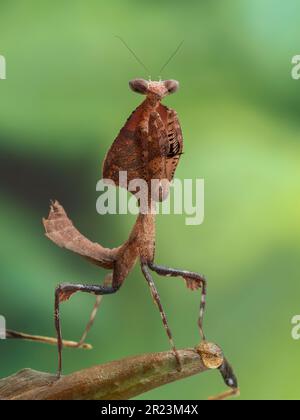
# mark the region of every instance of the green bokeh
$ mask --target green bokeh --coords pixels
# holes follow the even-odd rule
[[[125,120],[141,99],[128,90],[128,80],[137,77],[148,77],[114,35],[122,35],[151,70],[153,79],[159,77],[159,69],[181,40],[185,39],[184,47],[161,76],[181,81],[181,91],[165,101],[179,112],[185,139],[185,154],[177,173],[178,178],[204,178],[206,183],[206,222],[198,227],[185,226],[185,216],[158,216],[157,262],[206,273],[209,281],[209,296],[206,325],[209,338],[220,343],[237,370],[244,399],[299,399],[300,343],[291,340],[291,317],[300,312],[299,257],[300,253],[299,190],[300,83],[291,79],[291,57],[300,53],[299,1],[259,0],[163,1],[33,1],[2,0],[0,19],[0,53],[7,59],[7,81],[0,81],[0,225],[1,229],[0,254],[1,280],[0,289],[0,313],[6,316],[9,328],[38,334],[53,335],[53,291],[58,282],[102,281],[104,273],[54,246],[44,238],[41,219],[48,212],[48,199],[57,198],[61,200],[80,229],[90,238],[108,246],[116,246],[126,239],[134,220],[132,216],[98,216],[95,211],[96,185],[105,153]],[[103,307],[89,338],[95,349],[91,352],[65,351],[65,373],[132,354],[169,349],[159,317],[140,272],[136,269],[118,294],[104,299]],[[199,296],[189,293],[182,282],[156,278],[178,348],[192,346],[198,342],[196,320]],[[26,367],[54,372],[56,368],[55,348],[23,342],[1,341],[1,377]],[[219,376],[211,373],[178,382],[150,392],[141,398],[166,399],[202,399],[223,389]],[[63,330],[66,338],[75,339],[80,336],[93,302],[92,297],[77,295],[63,309]]]

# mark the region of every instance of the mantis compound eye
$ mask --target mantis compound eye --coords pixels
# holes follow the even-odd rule
[[[179,82],[175,80],[168,80],[164,82],[164,84],[170,95],[176,92],[179,88]]]
[[[146,80],[142,79],[135,79],[129,82],[130,89],[134,91],[134,92],[142,94],[146,94],[148,90],[148,83]]]

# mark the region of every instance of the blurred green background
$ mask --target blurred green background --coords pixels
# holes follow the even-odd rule
[[[206,178],[206,219],[203,225],[196,227],[185,226],[185,216],[158,216],[157,263],[204,272],[209,281],[209,290],[206,329],[209,338],[220,344],[235,367],[244,399],[299,399],[300,343],[291,339],[291,317],[300,313],[299,257],[300,250],[299,195],[300,82],[291,79],[291,58],[300,52],[300,3],[296,0],[141,1],[80,1],[0,0],[0,53],[7,59],[7,81],[0,81],[0,271],[0,313],[6,317],[9,328],[37,334],[53,335],[53,293],[58,282],[101,282],[105,273],[57,247],[44,238],[41,218],[47,215],[50,197],[59,199],[83,234],[108,246],[116,246],[126,239],[135,218],[131,216],[97,216],[95,208],[97,196],[95,188],[105,153],[126,119],[142,99],[128,90],[128,79],[148,76],[114,35],[121,35],[151,69],[153,79],[160,77],[159,69],[181,40],[185,39],[185,45],[161,76],[180,80],[181,91],[164,101],[179,112],[185,139],[185,153],[177,173],[178,178]],[[146,283],[137,268],[117,295],[105,298],[89,340],[95,346],[92,352],[68,350],[64,352],[64,373],[130,355],[169,349],[159,315],[150,298]],[[189,292],[181,281],[156,279],[178,348],[192,346],[199,341],[196,323],[200,295]],[[4,377],[26,367],[52,372],[56,371],[56,348],[22,342],[1,341],[0,375]],[[218,373],[209,373],[172,384],[145,394],[140,398],[163,399],[202,399],[224,389]],[[91,296],[77,295],[62,308],[64,338],[77,339],[82,332],[94,301]]]

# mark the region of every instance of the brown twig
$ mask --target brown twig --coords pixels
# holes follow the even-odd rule
[[[172,351],[141,355],[111,362],[76,372],[57,380],[56,376],[44,373],[26,369],[8,378],[0,380],[0,399],[7,400],[119,400],[132,398],[158,387],[208,370],[212,367],[218,369],[225,359],[216,345],[206,343],[206,348],[200,347],[193,349],[187,349],[178,351],[182,364],[180,372]]]
[[[18,332],[10,330],[6,330],[6,338],[9,339],[20,339],[28,341],[32,341],[47,344],[53,345],[57,345],[57,340],[56,338],[34,335],[27,334],[20,332]],[[92,346],[89,344],[82,342],[82,339],[80,342],[76,342],[67,340],[63,340],[63,346],[69,348],[78,348],[87,350],[91,350]]]

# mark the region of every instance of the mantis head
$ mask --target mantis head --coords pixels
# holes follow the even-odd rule
[[[160,100],[167,96],[176,92],[179,88],[179,82],[175,80],[157,81],[149,81],[142,79],[135,79],[129,82],[130,87],[134,92],[145,95],[152,99]]]

